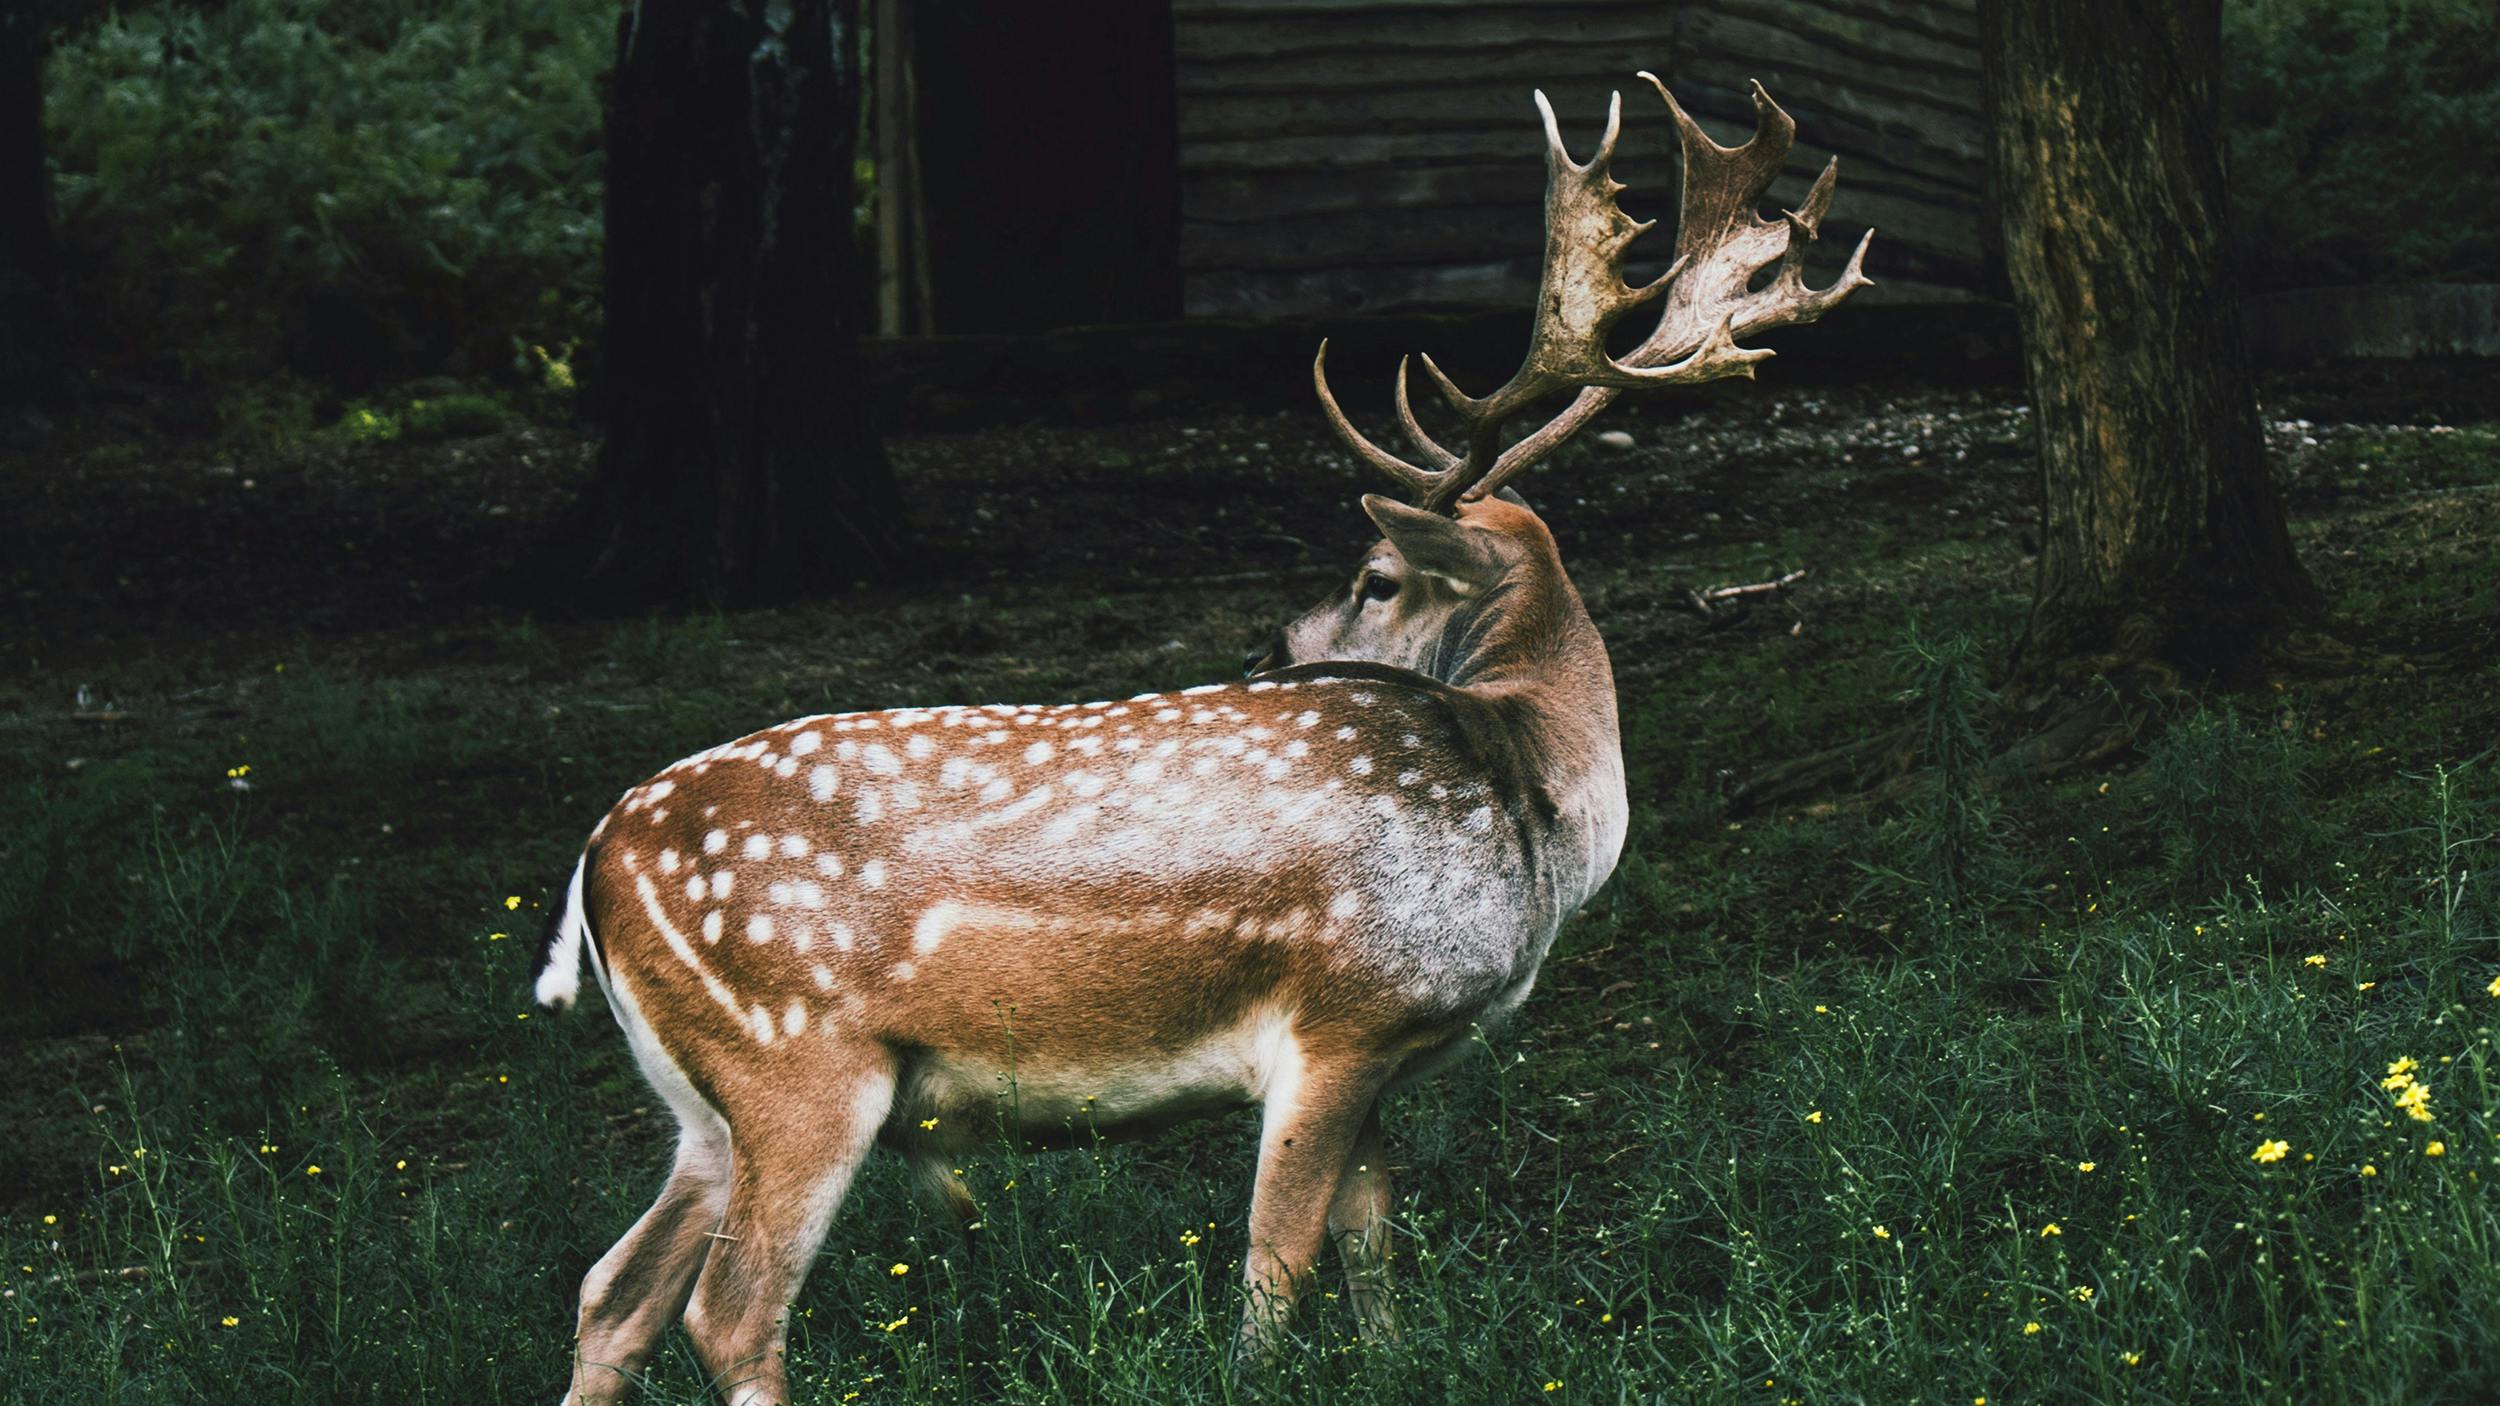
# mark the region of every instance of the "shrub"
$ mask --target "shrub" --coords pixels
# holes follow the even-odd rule
[[[62,241],[88,328],[105,356],[215,382],[289,366],[351,390],[422,371],[538,373],[525,348],[571,342],[596,323],[602,189],[599,77],[606,66],[615,7],[604,0],[564,0],[533,6],[478,0],[401,7],[378,0],[235,0],[212,9],[148,7],[110,15],[56,51],[46,107]]]
[[[2483,280],[2500,278],[2500,181],[2483,155],[2500,145],[2500,16],[2486,0],[2230,0],[2225,9],[2230,172],[2244,279],[2254,289],[2379,280]]]

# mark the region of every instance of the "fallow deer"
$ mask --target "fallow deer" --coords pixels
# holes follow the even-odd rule
[[[1340,437],[1410,499],[1363,498],[1382,534],[1345,590],[1278,632],[1246,680],[1082,705],[941,707],[801,718],[686,758],[626,794],[594,830],[572,877],[535,985],[542,1004],[570,1004],[586,957],[641,1068],[680,1123],[675,1163],[656,1202],[584,1279],[569,1401],[618,1400],[680,1313],[717,1392],[737,1406],[785,1401],[785,1314],[871,1145],[897,1148],[926,1185],[970,1223],[973,1200],[949,1169],[965,1147],[1005,1135],[1046,1143],[1255,1104],[1264,1117],[1248,1222],[1243,1348],[1264,1355],[1325,1244],[1337,1244],[1366,1333],[1392,1330],[1385,1275],[1391,1197],[1378,1103],[1521,1004],[1560,925],[1608,878],[1624,839],[1627,808],[1610,660],[1539,516],[1500,489],[1623,390],[1753,373],[1744,333],[1815,319],[1862,284],[1863,241],[1833,286],[1808,289],[1801,258],[1834,194],[1836,161],[1794,212],[1766,221],[1757,204],[1784,163],[1795,124],[1755,85],[1756,133],[1738,149],[1717,146],[1651,77],[1679,128],[1685,170],[1676,261],[1639,290],[1621,279],[1623,251],[1644,228],[1619,210],[1609,163],[1620,129],[1619,95],[1593,160],[1573,161],[1541,92],[1549,177],[1546,248],[1530,347],[1518,375],[1489,397],[1465,396],[1426,357],[1424,367],[1467,429],[1463,451],[1436,444],[1411,412],[1401,363],[1395,408],[1421,464],[1382,451],[1347,422],[1315,360],[1319,402]],[[1607,355],[1604,335],[1631,308],[1663,297],[1658,328],[1625,358]],[[1576,390],[1560,417],[1507,446],[1504,425],[1531,400]]]

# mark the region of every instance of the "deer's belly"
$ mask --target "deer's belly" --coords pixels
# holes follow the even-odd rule
[[[1299,1055],[1285,1017],[1263,1012],[1179,1046],[1141,1044],[1129,1049],[1109,1040],[1083,1050],[1047,1049],[1004,1060],[989,1052],[923,1050],[912,1057],[890,1124],[911,1130],[935,1118],[940,1142],[974,1141],[1004,1129],[1034,1142],[1081,1141],[1095,1133],[1134,1132],[1257,1102],[1281,1071],[1298,1067]]]

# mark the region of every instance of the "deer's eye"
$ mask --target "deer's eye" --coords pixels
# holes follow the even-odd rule
[[[1400,589],[1400,583],[1397,579],[1374,573],[1367,573],[1359,587],[1359,594],[1370,601],[1386,601],[1395,597]]]

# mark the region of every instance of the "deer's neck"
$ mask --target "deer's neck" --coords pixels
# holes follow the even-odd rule
[[[1500,746],[1551,807],[1541,858],[1566,908],[1575,907],[1605,881],[1619,855],[1629,819],[1614,681],[1607,650],[1575,590],[1557,568],[1548,576],[1505,582],[1472,620],[1445,641],[1442,679],[1481,703]]]

